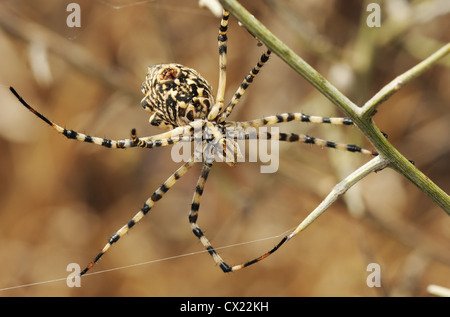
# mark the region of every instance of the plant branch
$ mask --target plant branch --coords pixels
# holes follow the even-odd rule
[[[287,238],[290,239],[305,229],[316,219],[324,212],[342,195],[355,184],[368,175],[373,172],[376,172],[386,167],[390,163],[381,156],[377,156],[353,172],[337,184],[336,184],[332,190],[322,202],[317,206],[315,210],[310,213],[299,225]]]
[[[399,90],[406,84],[413,79],[419,76],[433,65],[439,60],[445,56],[450,53],[450,43],[447,44],[427,58],[412,68],[397,77],[384,87],[369,100],[365,104],[360,110],[361,118],[368,118],[372,116],[375,112],[378,106],[390,97]]]
[[[421,172],[392,145],[387,140],[375,124],[371,117],[379,104],[387,99],[407,82],[421,74],[440,58],[447,54],[449,49],[447,45],[427,59],[403,75],[377,94],[367,104],[367,108],[359,108],[313,68],[288,47],[251,14],[235,0],[220,0],[223,7],[231,13],[246,29],[315,87],[351,119],[371,142],[381,155],[389,162],[389,166],[404,176],[426,194],[446,212],[450,215],[450,197],[440,188]]]

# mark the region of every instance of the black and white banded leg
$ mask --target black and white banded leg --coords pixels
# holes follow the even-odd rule
[[[123,236],[146,215],[147,215],[157,201],[159,201],[168,190],[173,187],[176,182],[195,164],[192,159],[184,164],[176,171],[146,200],[143,206],[139,211],[128,223],[123,226],[115,233],[111,236],[107,243],[100,252],[94,259],[79,275],[83,275],[87,273],[111,247],[115,243]]]

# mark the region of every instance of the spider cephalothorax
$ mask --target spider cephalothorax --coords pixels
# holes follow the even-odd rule
[[[142,107],[151,113],[149,122],[153,125],[163,129],[173,129],[174,127],[186,125],[195,120],[200,119],[205,119],[210,110],[211,106],[214,105],[214,99],[212,95],[211,87],[205,79],[196,71],[190,68],[177,64],[161,64],[148,67],[148,70],[145,81],[142,85],[142,91],[145,96],[141,102]]]

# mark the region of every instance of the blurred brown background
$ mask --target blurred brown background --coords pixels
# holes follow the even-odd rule
[[[148,114],[140,108],[140,87],[148,65],[173,61],[197,69],[216,89],[218,76],[217,32],[220,20],[194,1],[166,1],[61,0],[29,1],[7,0],[0,3],[0,180],[0,289],[67,277],[66,266],[73,262],[86,266],[104,245],[109,236],[129,220],[153,191],[180,165],[170,160],[170,148],[113,150],[66,139],[25,110],[7,89],[11,84],[36,109],[64,127],[102,137],[127,138],[132,127],[142,136],[161,132],[148,124]],[[105,255],[92,272],[96,272],[149,261],[157,262],[84,277],[81,288],[68,288],[64,280],[0,291],[0,296],[429,296],[426,287],[433,283],[450,288],[450,218],[415,186],[388,168],[361,181],[306,230],[266,260],[244,270],[225,276],[206,253],[187,255],[204,249],[189,227],[187,215],[199,169],[194,167],[154,208],[148,216]],[[450,18],[447,1],[382,1],[382,27],[370,30],[365,23],[367,2],[342,0],[276,1],[241,1],[267,27],[357,104],[361,105],[386,84],[449,41]],[[216,163],[210,175],[200,209],[199,224],[216,248],[276,236],[296,226],[314,209],[340,179],[368,160],[365,156],[297,144],[282,144],[279,171],[273,174],[260,174],[259,163],[242,163],[233,168]],[[379,108],[374,120],[389,137],[390,142],[432,180],[448,192],[450,186],[449,153],[450,62],[448,57],[405,87]],[[288,111],[327,116],[342,116],[329,101],[274,55],[229,119],[246,120]],[[228,47],[228,100],[264,49],[231,17]],[[282,126],[281,131],[303,133],[340,142],[371,146],[356,128],[306,125],[297,123]],[[236,264],[255,258],[279,242],[278,238],[219,250],[229,264]],[[381,265],[382,288],[368,288],[366,266],[373,262]],[[81,5],[81,28],[68,28],[66,7],[71,1]]]

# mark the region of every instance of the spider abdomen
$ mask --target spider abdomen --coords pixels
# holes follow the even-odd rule
[[[208,82],[196,71],[190,68],[177,64],[159,64],[148,67],[148,70],[145,81],[142,85],[142,91],[145,96],[141,102],[142,107],[152,114],[149,120],[152,125],[165,129],[172,129],[178,126],[184,126],[197,119],[205,119],[214,103],[214,98],[211,91],[212,89]]]

